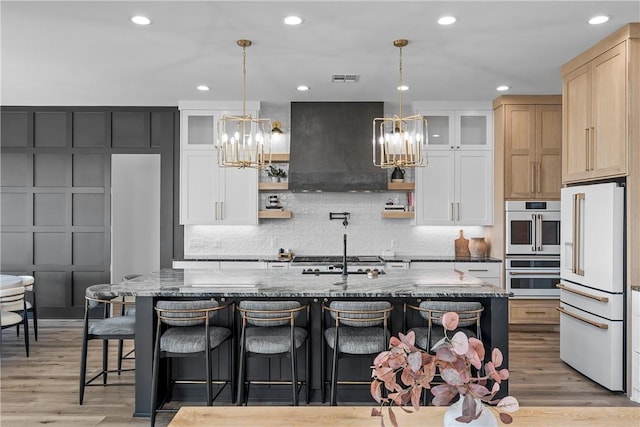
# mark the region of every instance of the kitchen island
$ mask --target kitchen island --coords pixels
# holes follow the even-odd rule
[[[213,298],[228,302],[235,302],[244,299],[296,299],[311,306],[310,324],[312,385],[312,401],[319,401],[321,383],[319,355],[322,336],[321,323],[321,306],[337,299],[364,300],[390,300],[394,306],[391,324],[392,333],[396,334],[403,329],[403,303],[416,304],[426,299],[479,301],[485,309],[481,318],[483,339],[487,348],[499,347],[505,356],[504,367],[508,367],[508,293],[502,289],[485,283],[475,277],[453,270],[449,271],[409,270],[380,275],[376,278],[368,278],[366,274],[353,274],[346,277],[331,274],[303,275],[298,271],[266,270],[240,270],[165,269],[121,284],[103,285],[95,296],[136,296],[136,377],[135,416],[149,416],[152,354],[156,320],[153,308],[158,299]],[[344,402],[369,402],[368,387],[358,386],[357,392],[345,387],[337,399]],[[370,361],[347,359],[344,364],[346,372],[362,372],[363,381],[368,379]],[[265,402],[278,401],[278,393],[275,388],[263,394],[252,392],[251,398]],[[173,396],[187,400],[201,400],[202,398],[187,392]],[[272,379],[277,379],[280,371],[279,366],[268,368]],[[228,362],[222,352],[218,361],[220,372],[227,372],[222,365]],[[507,384],[503,384],[501,394],[508,392]],[[289,398],[285,392],[283,401]],[[353,367],[346,362],[354,362]]]

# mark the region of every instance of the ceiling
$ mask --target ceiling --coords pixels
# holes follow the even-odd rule
[[[501,94],[494,89],[502,83],[512,87],[508,94],[561,94],[560,65],[628,22],[640,22],[640,1],[328,1],[102,1],[1,1],[1,105],[62,105],[175,106],[179,100],[242,100],[242,49],[235,44],[238,38],[252,39],[254,45],[247,50],[247,99],[274,102],[303,101],[398,101],[398,51],[392,40],[406,38],[410,43],[403,51],[404,81],[411,89],[403,94],[405,101],[489,101]],[[359,74],[359,83],[331,83],[331,74]],[[152,24],[144,28],[130,23],[130,16],[141,13],[151,18]],[[587,19],[599,13],[613,16],[608,23],[596,26],[586,24]],[[285,26],[281,20],[291,13],[304,17],[304,23],[296,27]],[[452,26],[439,26],[435,20],[446,13],[458,17]],[[298,92],[295,87],[300,84],[311,86],[309,92]],[[212,87],[207,93],[195,89],[199,83]]]

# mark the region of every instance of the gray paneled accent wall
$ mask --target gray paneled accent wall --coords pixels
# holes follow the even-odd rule
[[[39,315],[43,317],[78,317],[82,313],[85,289],[92,284],[108,282],[110,267],[110,232],[111,154],[161,154],[161,267],[170,267],[173,258],[182,258],[182,227],[178,226],[177,203],[178,190],[179,116],[177,108],[167,107],[2,107],[0,127],[0,259],[2,272],[8,274],[26,274],[35,276]]]

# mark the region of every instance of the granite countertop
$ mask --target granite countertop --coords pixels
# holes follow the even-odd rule
[[[631,286],[631,290],[634,291],[639,291],[640,293],[640,286]]]
[[[122,295],[131,296],[157,296],[170,297],[174,296],[265,297],[411,297],[449,297],[506,298],[511,295],[504,290],[467,274],[450,271],[411,270],[380,275],[372,280],[365,275],[349,275],[344,281],[340,275],[302,275],[299,271],[263,270],[244,270],[164,269],[120,284],[103,285],[96,296]]]
[[[381,256],[380,258],[386,262],[490,262],[501,263],[501,259],[489,257],[479,258],[466,257],[444,256],[431,256],[409,255],[397,255],[390,257]],[[215,256],[204,258],[176,259],[173,261],[202,262],[214,262],[218,261],[239,262],[289,262],[289,259],[281,259],[276,256],[254,255],[230,255],[226,256]]]
[[[466,257],[444,256],[422,256],[406,255],[404,256],[399,255],[392,257],[381,257],[387,262],[456,262],[486,262],[499,263],[503,261],[497,258],[487,257],[480,258]]]

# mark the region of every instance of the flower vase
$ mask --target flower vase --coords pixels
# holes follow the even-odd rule
[[[485,407],[480,400],[476,399],[476,406],[477,410],[482,410],[482,412],[478,418],[468,423],[464,423],[456,421],[456,418],[462,415],[462,403],[464,398],[461,396],[459,400],[448,407],[447,411],[445,412],[443,425],[446,427],[498,427],[498,422],[491,409]]]
[[[484,238],[478,237],[480,238],[471,238],[469,242],[469,248],[470,256],[474,258],[483,258],[487,256],[488,252],[488,245]]]

